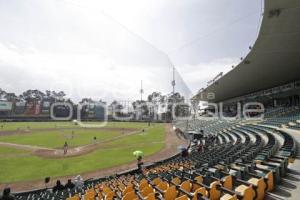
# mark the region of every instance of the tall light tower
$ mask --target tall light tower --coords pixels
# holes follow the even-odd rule
[[[173,89],[172,92],[173,96],[175,93],[175,84],[176,86],[175,77],[175,68],[173,65],[173,79],[171,83]]]
[[[143,81],[141,79],[141,90],[140,88],[141,101],[143,100],[143,92],[144,94],[143,85]]]

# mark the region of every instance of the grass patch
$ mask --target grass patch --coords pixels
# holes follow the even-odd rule
[[[164,125],[160,124],[161,125],[152,126],[143,133],[135,135],[128,136],[105,144],[103,149],[99,149],[86,155],[55,160],[56,159],[49,159],[38,157],[30,154],[22,155],[25,151],[8,148],[0,147],[0,161],[1,165],[0,170],[0,183],[6,183],[20,181],[41,179],[47,176],[54,177],[74,174],[74,175],[90,171],[107,168],[131,162],[135,160],[132,154],[133,151],[138,150],[143,151],[146,156],[156,153],[164,147],[164,142],[165,132]],[[46,142],[50,139],[44,139],[43,137],[48,138],[53,136],[49,133],[51,135],[43,135],[35,136],[34,140],[38,140],[45,145],[53,146],[53,144]],[[138,125],[134,124],[129,126],[134,127],[139,126],[144,127],[145,124],[139,123]],[[24,136],[19,136],[15,140],[21,140],[24,142]],[[12,156],[7,156],[10,152],[20,156],[10,157]],[[27,141],[36,143],[38,141]],[[115,124],[111,126],[117,126]],[[125,126],[127,124],[121,124]],[[90,138],[90,135],[86,138]]]

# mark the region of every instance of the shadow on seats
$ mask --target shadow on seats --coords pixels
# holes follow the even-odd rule
[[[274,196],[266,196],[265,200],[285,200],[285,198],[282,198]]]
[[[300,181],[300,179],[299,178],[294,176],[290,174],[288,174],[283,178],[290,181],[292,181],[296,182]]]
[[[290,182],[291,181],[286,180],[282,180],[281,184],[279,186],[284,188],[291,189],[292,190],[297,188],[298,187]]]
[[[288,169],[288,173],[291,174],[296,175],[300,175],[300,171],[292,169]]]
[[[276,191],[272,191],[272,194],[277,195],[275,196],[283,197],[284,200],[286,197],[291,197],[291,193],[287,191],[286,190],[279,187],[278,187],[274,190]],[[273,195],[272,196],[273,198]]]

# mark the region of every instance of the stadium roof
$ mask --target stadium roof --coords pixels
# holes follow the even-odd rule
[[[219,102],[238,97],[255,92],[285,84],[296,80],[300,80],[300,0],[265,0],[265,10],[259,35],[252,49],[239,65],[202,91],[199,92],[194,98],[204,101]],[[215,97],[212,101],[207,98],[209,93],[214,93]]]

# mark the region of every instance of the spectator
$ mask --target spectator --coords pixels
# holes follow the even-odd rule
[[[68,150],[68,144],[66,140],[63,147],[64,149],[64,155],[66,155]]]
[[[142,160],[142,156],[138,156],[137,161],[138,172],[142,173],[142,165],[144,164]]]
[[[77,189],[81,189],[84,185],[84,183],[83,178],[79,175],[75,177],[74,180],[75,186]]]
[[[188,157],[189,153],[187,148],[185,148],[183,149],[181,155],[182,153],[182,157]]]
[[[71,180],[72,179],[68,179],[68,181],[66,185],[65,186],[66,189],[70,189],[70,190],[74,188],[75,186],[74,182],[73,184]]]
[[[182,131],[178,128],[175,129],[176,136],[177,136],[180,140],[182,136],[184,136]]]
[[[11,192],[10,188],[6,188],[3,190],[3,194],[1,198],[0,199],[1,200],[13,200],[16,198],[12,195],[11,195],[10,191]]]
[[[199,143],[198,146],[198,150],[197,148],[198,152],[203,152],[203,147],[202,143]]]
[[[213,144],[214,146],[217,142],[217,136],[215,135],[213,135]]]
[[[66,188],[61,184],[60,180],[57,180],[56,184],[57,185],[53,187],[53,192],[60,191],[64,190]]]

